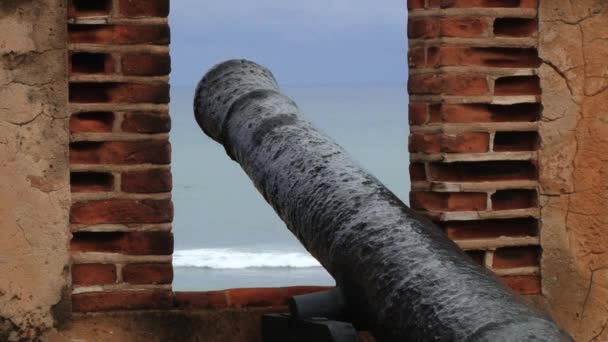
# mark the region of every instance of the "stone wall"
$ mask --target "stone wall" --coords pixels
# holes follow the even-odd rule
[[[69,314],[69,233],[67,229],[70,198],[68,152],[68,133],[65,7],[64,0],[31,1],[17,0],[1,0],[0,6],[0,102],[0,341],[36,339],[47,330],[63,321]]]
[[[576,336],[578,341],[608,341],[608,228],[608,154],[608,1],[602,0],[546,0],[541,2],[539,13],[540,23],[539,50],[543,63],[539,71],[543,93],[543,115],[539,126],[542,139],[539,159],[540,181],[540,200],[542,224],[541,236],[544,252],[542,260],[543,293],[548,303],[548,307],[560,324]]]

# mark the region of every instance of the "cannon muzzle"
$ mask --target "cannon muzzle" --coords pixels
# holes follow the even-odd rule
[[[224,146],[228,155],[241,165],[258,190],[304,246],[327,269],[343,292],[346,306],[356,319],[367,323],[378,341],[572,341],[548,316],[533,309],[489,271],[474,262],[433,223],[411,210],[378,180],[359,166],[346,151],[306,120],[294,102],[280,93],[275,78],[266,68],[247,60],[231,60],[214,67],[206,74],[197,87],[194,104],[196,119],[206,134]]]

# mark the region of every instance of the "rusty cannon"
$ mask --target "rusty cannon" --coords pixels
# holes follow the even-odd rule
[[[548,316],[530,307],[490,272],[473,261],[434,224],[410,209],[377,179],[363,169],[339,146],[305,119],[294,102],[280,93],[276,80],[269,70],[251,61],[231,60],[215,66],[201,80],[196,90],[194,108],[196,120],[206,134],[224,146],[228,156],[240,164],[264,198],[274,209],[289,229],[334,278],[341,291],[345,305],[353,320],[368,325],[376,339],[382,341],[573,341]]]

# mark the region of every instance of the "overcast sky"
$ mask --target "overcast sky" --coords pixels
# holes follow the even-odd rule
[[[232,58],[244,58],[251,59],[268,66],[283,85],[377,85],[404,84],[406,76],[406,17],[405,0],[178,0],[172,2],[170,21],[172,33],[172,86],[194,86],[204,72],[218,62]]]

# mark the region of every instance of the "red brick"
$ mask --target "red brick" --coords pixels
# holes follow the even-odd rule
[[[283,288],[286,292],[286,298],[290,298],[294,296],[302,295],[319,292],[326,291],[330,290],[335,288],[336,287],[320,286],[295,286],[291,287],[287,287]]]
[[[288,298],[287,291],[283,288],[243,288],[241,289],[237,289],[227,290],[230,306],[237,308],[256,307],[279,307],[286,306]]]
[[[533,122],[539,119],[541,108],[540,104],[532,103],[525,104],[505,105],[473,104],[443,104],[431,107],[431,118],[440,118],[433,122],[458,123],[481,122]]]
[[[114,74],[115,70],[115,61],[112,55],[104,53],[75,52],[70,55],[70,72],[73,74]]]
[[[171,121],[169,115],[154,113],[137,113],[128,113],[124,115],[123,121],[121,126],[122,132],[147,133],[168,133],[171,128]]]
[[[126,17],[165,17],[169,15],[170,1],[168,0],[120,0],[118,6],[120,15]]]
[[[173,277],[173,268],[171,264],[155,263],[145,263],[143,264],[129,264],[124,266],[122,270],[123,281],[130,284],[171,284]]]
[[[459,18],[461,17],[451,18],[440,18],[440,36],[445,37],[476,37],[483,36],[486,32],[488,28],[487,20],[485,18],[475,17]]]
[[[533,295],[541,293],[541,280],[540,276],[529,275],[531,276],[510,276],[501,278],[504,283],[516,292],[522,295]]]
[[[419,95],[460,95],[465,96],[484,95],[488,93],[488,87],[486,77],[482,75],[452,74],[445,75],[427,74],[422,75],[411,75],[408,82],[408,87],[410,94]]]
[[[170,192],[172,189],[172,178],[170,170],[162,169],[150,169],[152,170],[125,172],[123,172],[121,176],[121,187],[123,192],[132,193],[155,193]]]
[[[79,202],[73,204],[71,209],[70,216],[71,223],[90,224],[113,223],[121,223],[125,224],[132,223],[164,223],[171,222],[173,218],[173,206],[171,200],[100,200],[102,201]]]
[[[537,7],[537,0],[441,0],[441,8],[472,8],[476,7],[485,8],[533,8]]]
[[[425,0],[407,0],[407,5],[409,10],[418,9],[422,9],[426,6],[424,4]]]
[[[491,198],[492,200],[492,206],[493,210],[507,210],[531,208],[538,206],[537,194],[536,190],[515,189],[517,190],[501,190],[494,193]]]
[[[150,83],[146,84],[106,82],[99,83],[93,82],[77,82],[69,84],[69,100],[73,103],[144,103],[165,104],[169,102],[169,85],[166,83]]]
[[[173,307],[173,293],[169,291],[121,291],[119,292],[97,292],[76,294],[72,295],[72,308],[74,312],[98,312],[120,310],[136,310],[169,309]]]
[[[114,186],[114,178],[111,173],[95,172],[72,172],[70,177],[71,191],[72,193],[87,192],[108,192],[113,190]]]
[[[441,151],[451,153],[483,153],[489,151],[489,134],[485,132],[464,132],[466,133],[452,135],[446,134],[442,135],[441,140]]]
[[[507,219],[489,220],[467,221],[452,221],[439,223],[443,228],[450,239],[457,240],[484,239],[493,239],[501,237],[525,237],[538,235],[538,223],[535,219],[527,218],[522,219]]]
[[[534,75],[535,76],[515,76],[503,77],[496,79],[495,83],[495,87],[494,94],[500,96],[529,95],[540,95],[541,93],[540,81],[539,77]]]
[[[82,286],[114,284],[116,280],[116,269],[115,265],[109,264],[97,264],[76,264],[72,266],[72,284]]]
[[[409,121],[410,125],[420,125],[425,124],[428,120],[428,105],[425,103],[410,103],[408,112],[409,116]]]
[[[410,136],[409,152],[436,153],[444,152],[451,153],[481,153],[489,151],[489,134],[485,132],[464,132],[466,133],[452,135],[446,134],[435,134],[413,133]]]
[[[109,15],[111,8],[111,0],[70,0],[68,3],[68,18],[84,17],[93,16],[100,16]]]
[[[484,193],[451,193],[429,192],[410,192],[410,203],[411,207],[417,210],[436,211],[448,212],[457,211],[478,211],[485,210],[487,205],[487,195]]]
[[[517,247],[501,248],[495,251],[494,254],[492,267],[496,269],[505,269],[525,267],[532,267],[539,266],[540,251],[537,246],[526,246],[524,247]]]
[[[538,31],[538,19],[518,18],[497,18],[494,22],[494,35],[500,37],[530,37],[535,35]]]
[[[99,142],[75,142],[70,144],[70,163],[75,164],[114,164],[118,165],[125,164],[169,164],[171,160],[171,149],[168,140],[146,140],[142,141],[121,141]]]
[[[421,19],[412,19],[408,21],[408,37],[412,39],[427,39],[439,37],[440,31],[440,21],[434,18],[425,18]]]
[[[171,66],[169,54],[138,53],[130,53],[122,56],[121,60],[122,70],[122,74],[133,76],[162,76],[170,74]]]
[[[86,133],[90,132],[99,133],[106,133],[111,132],[113,128],[114,116],[112,112],[86,112],[74,114],[70,117],[70,133]]]
[[[431,180],[447,182],[481,182],[496,181],[519,180],[533,180],[537,178],[537,173],[535,165],[528,161],[493,161],[489,162],[465,162],[443,163],[430,163]]]
[[[409,167],[409,172],[411,181],[427,181],[425,166],[423,163],[411,163]]]
[[[168,45],[170,41],[170,31],[168,25],[90,25],[68,24],[68,35],[69,43],[90,44],[122,45],[139,44]]]
[[[153,231],[151,232],[80,232],[74,233],[71,242],[71,251],[76,252],[91,252],[118,253],[128,255],[171,255],[173,252],[173,235],[169,232]]]
[[[175,292],[175,300],[177,308],[182,309],[222,309],[228,307],[228,299],[225,291],[211,291],[209,292]]]
[[[460,66],[479,66],[509,68],[531,68],[540,66],[540,61],[537,50],[532,48],[507,48],[485,47],[468,47],[444,46],[436,48],[429,48],[429,53],[427,67]]]
[[[432,153],[439,153],[441,150],[441,135],[439,134],[411,133],[409,140],[409,151],[413,153],[417,152]]]
[[[426,67],[426,49],[424,48],[412,48],[414,49],[409,49],[408,54],[408,64],[410,68],[422,68]]]

